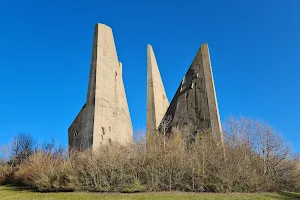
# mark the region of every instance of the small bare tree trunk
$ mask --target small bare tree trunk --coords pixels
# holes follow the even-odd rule
[[[164,150],[165,152],[166,142],[166,131],[164,129]]]
[[[193,156],[192,165],[192,187],[194,191],[195,189],[195,168],[194,170],[195,167],[194,162],[194,158]]]
[[[171,192],[172,184],[171,186],[172,180],[171,174],[170,172],[169,183],[170,183],[169,185],[169,189]]]
[[[204,145],[203,140],[201,141],[202,145],[202,174],[204,180],[205,170],[205,160]]]

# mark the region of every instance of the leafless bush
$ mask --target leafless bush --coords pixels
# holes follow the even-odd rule
[[[17,165],[21,163],[21,162],[25,160],[33,153],[34,149],[34,143],[33,139],[30,135],[22,133],[14,137],[14,139],[12,145],[12,160],[11,158],[12,165]]]
[[[230,117],[225,124],[224,129],[225,139],[227,150],[227,154],[231,155],[231,159],[235,158],[228,163],[234,173],[230,174],[234,176],[230,179],[234,181],[234,177],[242,177],[242,182],[244,178],[248,179],[246,187],[250,187],[254,191],[277,191],[283,189],[289,189],[294,188],[296,178],[295,178],[294,173],[296,169],[296,161],[292,156],[292,152],[290,146],[284,142],[282,135],[277,132],[273,127],[264,122],[244,117]],[[244,184],[239,183],[237,186],[239,187]],[[237,182],[241,182],[240,178]]]
[[[33,154],[25,161],[18,166],[18,169],[14,175],[16,181],[29,186],[36,188],[40,191],[61,191],[72,190],[69,185],[70,181],[69,176],[71,168],[70,163],[63,155],[56,155],[38,151]]]
[[[8,163],[10,155],[9,154],[10,150],[8,145],[7,145],[0,147],[0,185],[7,183],[12,172],[12,168],[10,164]]]
[[[18,170],[15,174],[15,179],[42,191],[59,191],[66,190],[131,192],[146,191],[163,191],[178,190],[182,191],[237,192],[255,192],[259,191],[298,190],[300,185],[299,177],[299,162],[297,167],[297,156],[293,155],[291,149],[284,142],[281,136],[271,127],[266,123],[242,117],[236,118],[230,117],[224,127],[224,146],[209,133],[198,133],[190,143],[189,126],[181,130],[173,128],[171,135],[153,133],[147,143],[147,148],[144,140],[139,140],[128,146],[124,146],[116,144],[101,147],[97,150],[76,151],[72,150],[68,158],[62,153],[54,153],[55,151],[38,151],[29,156],[28,160],[19,165]]]
[[[0,185],[5,184],[7,181],[9,176],[10,170],[10,169],[9,165],[5,164],[0,164]]]
[[[76,189],[82,190],[97,191],[121,191],[126,190],[129,192],[130,188],[139,186],[138,171],[138,160],[136,160],[136,156],[142,156],[136,154],[139,150],[138,144],[133,147],[127,147],[116,145],[112,147],[108,146],[101,146],[98,150],[93,152],[89,151],[81,152],[72,152],[70,162],[72,166],[73,172],[73,176],[75,177],[77,185],[76,184]]]

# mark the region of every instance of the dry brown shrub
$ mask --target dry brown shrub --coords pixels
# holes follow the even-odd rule
[[[41,152],[36,152],[28,158],[28,160],[19,165],[18,169],[14,175],[15,180],[21,183],[35,188],[41,191],[60,191],[73,190],[69,185],[71,181],[69,178],[70,170],[70,164],[68,160],[63,157],[65,156],[59,155],[55,155],[47,153]]]
[[[28,160],[19,166],[15,178],[26,184],[43,191],[58,191],[69,190],[121,192],[156,191],[192,191],[199,192],[203,191],[210,192],[248,192],[290,190],[296,191],[299,186],[299,170],[297,166],[297,160],[293,157],[290,148],[283,141],[279,134],[271,127],[265,123],[247,118],[230,118],[224,128],[224,144],[217,140],[209,133],[199,133],[191,140],[188,127],[181,130],[174,128],[171,134],[152,133],[148,138],[147,147],[144,140],[137,141],[130,145],[124,146],[117,144],[102,146],[97,150],[77,151],[71,150],[68,160],[65,155],[41,152],[37,152],[30,156]]]
[[[139,149],[139,145],[127,146],[122,146],[116,144],[112,146],[101,146],[98,150],[94,151],[88,150],[90,151],[80,152],[73,151],[71,154],[71,158],[70,160],[72,168],[72,176],[76,179],[74,187],[78,190],[99,191],[121,191],[125,190],[129,193],[131,188],[134,190],[139,186],[138,172],[138,168],[140,164],[140,160],[136,160],[137,156],[143,156],[140,154],[138,154]]]
[[[0,185],[5,184],[7,181],[9,177],[10,173],[11,170],[9,165],[5,164],[1,164],[0,167]]]

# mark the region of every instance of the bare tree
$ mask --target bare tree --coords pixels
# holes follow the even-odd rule
[[[1,146],[0,149],[0,166],[6,163],[7,159],[8,159],[9,151],[8,146],[4,145],[5,146]]]
[[[295,163],[290,145],[285,142],[281,134],[276,131],[272,126],[265,122],[245,117],[230,117],[224,127],[225,129],[226,142],[227,148],[232,149],[230,151],[237,155],[237,159],[230,165],[237,165],[242,175],[252,174],[253,169],[257,170],[256,180],[266,181],[267,179],[268,184],[259,184],[264,187],[267,187],[262,190],[275,190],[280,185],[287,185],[292,178],[292,173],[296,168],[296,163]],[[253,165],[250,168],[249,165]]]
[[[12,146],[12,156],[13,162],[14,164],[18,164],[29,157],[33,152],[34,150],[34,144],[33,139],[30,135],[22,133],[14,137],[13,143]]]
[[[172,116],[170,114],[169,116],[165,116],[161,122],[160,125],[159,129],[162,133],[163,134],[163,138],[164,150],[166,147],[166,135],[171,125],[172,120]]]

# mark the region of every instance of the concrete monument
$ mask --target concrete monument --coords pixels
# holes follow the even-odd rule
[[[217,101],[211,65],[208,47],[208,44],[203,44],[198,51],[191,65],[179,86],[179,87],[175,95],[163,117],[158,118],[161,119],[171,119],[169,123],[169,132],[174,127],[181,129],[181,130],[187,128],[190,133],[195,135],[198,132],[210,132],[218,139],[223,140]],[[148,103],[153,101],[157,104],[164,105],[164,101],[161,99],[155,100],[148,91]],[[163,112],[163,109],[159,107],[154,107],[153,113],[158,112]],[[147,127],[152,125],[152,122],[147,119]],[[161,121],[159,126],[155,126],[157,131],[162,125],[163,121]],[[149,71],[149,62],[148,65],[148,77],[152,77]],[[148,90],[152,91],[148,82]],[[149,111],[149,105],[147,108],[147,114]],[[147,130],[147,134],[152,134]],[[162,84],[159,88],[163,88]]]
[[[150,46],[148,43],[147,48],[147,101],[146,132],[149,133],[155,133],[159,126],[159,125],[163,118],[169,105],[169,103],[163,84],[161,77],[156,60],[151,44]]]
[[[96,24],[95,28],[89,81],[87,98],[86,102],[68,130],[69,142],[69,148],[84,149],[91,148],[94,150],[103,144],[111,144],[117,142],[121,144],[127,144],[133,140],[133,131],[122,76],[122,65],[118,60],[112,30],[111,28],[103,24]]]

